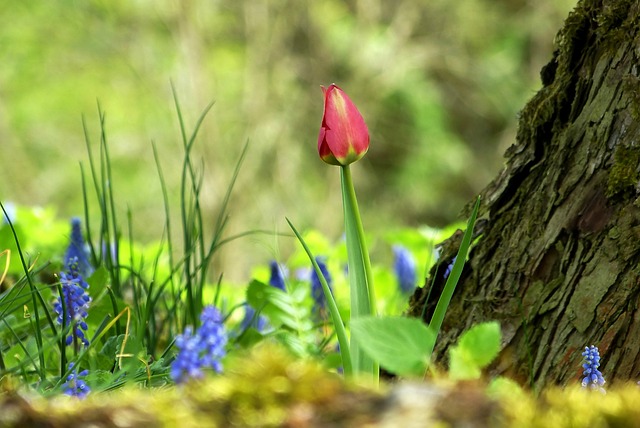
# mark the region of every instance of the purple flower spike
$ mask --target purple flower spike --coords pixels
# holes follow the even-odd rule
[[[601,372],[599,371],[600,359],[599,351],[597,347],[593,345],[589,347],[585,347],[585,351],[581,354],[584,357],[582,366],[583,368],[583,372],[582,387],[585,388],[590,387],[591,389],[598,390],[602,392],[605,392],[604,388],[605,380]]]
[[[315,269],[312,269],[311,278],[311,292],[314,303],[313,311],[315,315],[325,319],[326,316],[326,298],[319,277],[315,271]],[[326,264],[322,258],[317,257],[316,261],[331,291],[332,279]]]
[[[262,315],[258,315],[253,307],[248,304],[244,304],[245,311],[245,315],[240,325],[241,331],[245,331],[249,328],[253,328],[262,333],[268,328],[268,321],[266,317]]]
[[[81,220],[74,216],[71,220],[71,234],[70,241],[65,254],[64,260],[66,267],[75,259],[77,264],[77,271],[84,277],[88,277],[92,274],[94,270],[89,261],[89,253],[84,239],[82,234],[81,225]]]
[[[72,326],[71,333],[66,339],[66,344],[70,345],[76,340],[80,340],[85,346],[89,346],[89,341],[86,337],[85,333],[88,327],[85,321],[88,315],[89,306],[91,302],[91,298],[87,292],[89,285],[79,273],[77,259],[74,258],[69,261],[67,272],[60,272],[60,279],[62,290],[62,301],[60,297],[54,302],[53,307],[57,315],[57,322],[61,325]]]
[[[410,294],[416,288],[416,263],[414,257],[408,249],[399,245],[394,245],[392,249],[394,253],[394,270],[398,283],[399,288],[403,294]]]
[[[204,368],[210,368],[221,374],[223,368],[220,361],[226,354],[225,347],[228,339],[221,313],[213,306],[206,306],[201,315],[201,326],[194,335],[191,327],[187,327],[182,335],[176,337],[175,344],[179,351],[171,366],[170,375],[175,382],[181,383],[191,378],[202,378]]]
[[[283,290],[281,291],[286,291],[285,280],[286,271],[285,267],[279,264],[275,261],[270,262],[270,277],[269,284],[274,287]]]
[[[82,378],[88,375],[88,370],[84,370],[78,373],[77,369],[73,370],[74,366],[74,362],[70,362],[68,368],[73,371],[67,376],[66,381],[62,386],[64,394],[82,399],[86,397],[91,391],[89,387],[86,383]]]

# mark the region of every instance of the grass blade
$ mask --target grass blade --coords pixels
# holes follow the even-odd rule
[[[447,309],[456,287],[458,281],[461,275],[472,241],[474,226],[478,213],[480,202],[480,197],[478,197],[469,220],[459,249],[451,272],[448,278],[442,293],[439,299],[430,323],[430,327],[437,336],[441,328]]]
[[[301,235],[293,225],[289,219],[286,220],[307,254],[313,266],[322,286],[339,343],[344,373],[346,377],[352,376],[354,372],[353,356],[352,355],[344,324],[339,312],[337,305],[326,280],[312,253]]]

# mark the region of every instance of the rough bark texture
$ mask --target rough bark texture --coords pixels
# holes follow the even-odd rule
[[[599,345],[602,358],[601,370],[608,381],[640,380],[640,312],[638,307],[640,292],[640,167],[640,0],[584,0],[570,14],[556,40],[557,49],[552,60],[541,72],[543,87],[521,112],[517,142],[506,151],[506,167],[482,193],[483,234],[471,253],[446,317],[436,350],[439,360],[444,359],[446,347],[475,322],[496,319],[502,323],[503,349],[493,370],[537,387],[576,382],[581,374],[581,352],[586,345]],[[417,290],[411,301],[410,316],[421,316],[426,303],[425,322],[429,320],[430,311],[438,296],[444,267],[440,266],[435,280],[428,278],[424,284],[435,285],[427,303],[428,285]],[[443,265],[449,263],[456,245],[444,245]]]

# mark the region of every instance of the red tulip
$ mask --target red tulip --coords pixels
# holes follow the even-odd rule
[[[322,122],[318,138],[318,151],[321,159],[329,164],[345,166],[359,160],[368,151],[370,138],[364,119],[356,107],[346,94],[335,84],[331,84],[328,88],[321,87],[324,93],[324,109]]]

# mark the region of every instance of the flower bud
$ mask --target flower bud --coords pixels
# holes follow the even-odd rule
[[[368,151],[370,138],[364,119],[356,107],[346,94],[335,84],[331,84],[328,88],[322,87],[324,94],[324,109],[321,127],[318,138],[318,151],[321,159],[326,163],[344,166],[359,160]]]

